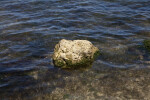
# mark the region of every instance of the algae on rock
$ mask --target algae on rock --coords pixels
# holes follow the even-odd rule
[[[56,45],[54,50],[53,59],[54,65],[58,67],[65,68],[74,68],[83,67],[87,67],[91,66],[91,65],[94,60],[99,54],[100,53],[98,48],[96,47],[90,42],[86,40],[67,40],[63,39],[57,44]]]
[[[144,47],[148,50],[149,53],[150,51],[150,40],[144,40],[143,45],[144,43]]]

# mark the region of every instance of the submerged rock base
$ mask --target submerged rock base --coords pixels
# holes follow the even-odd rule
[[[53,59],[54,65],[58,67],[65,68],[72,68],[87,67],[91,66],[92,63],[96,57],[100,53],[98,48],[96,47],[90,42],[86,40],[67,40],[63,39],[57,44],[56,45],[54,50]]]

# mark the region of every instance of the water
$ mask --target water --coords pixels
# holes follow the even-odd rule
[[[68,99],[75,100],[110,99],[114,100],[121,99],[150,99],[150,75],[149,71],[150,63],[150,55],[142,46],[143,41],[150,38],[150,0],[125,0],[127,1],[119,0],[1,0],[0,3],[0,100],[49,100]],[[55,44],[62,39],[85,39],[90,41],[101,50],[101,56],[96,60],[91,68],[84,70],[75,70],[69,71],[56,68],[52,65],[51,57]]]

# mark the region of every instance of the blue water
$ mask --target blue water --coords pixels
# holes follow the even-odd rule
[[[85,39],[90,41],[96,46],[100,49],[102,55],[95,61],[93,65],[86,73],[92,73],[98,75],[100,74],[94,71],[99,70],[105,71],[105,69],[110,68],[126,69],[131,68],[150,68],[150,56],[146,49],[142,48],[143,44],[142,42],[146,39],[150,39],[150,1],[148,0],[80,0],[1,0],[0,3],[0,94],[0,98],[6,100],[16,100],[29,99],[27,93],[31,93],[28,91],[32,90],[33,94],[29,96],[31,100],[36,98],[41,97],[46,94],[50,94],[53,95],[53,91],[58,88],[66,89],[62,81],[69,82],[62,79],[69,76],[73,80],[74,76],[84,76],[85,73],[73,71],[67,71],[60,69],[54,67],[51,58],[55,44],[62,39],[68,39],[72,40],[77,39]],[[89,83],[88,78],[84,79]],[[84,97],[79,99],[85,99]],[[37,90],[40,92],[35,92]],[[109,74],[109,70],[107,73]]]

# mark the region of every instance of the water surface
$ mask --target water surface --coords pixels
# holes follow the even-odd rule
[[[119,0],[1,0],[0,3],[0,100],[29,100],[66,99],[77,100],[114,99],[150,99],[149,94],[150,96],[150,75],[149,71],[150,65],[150,55],[142,46],[143,41],[150,38],[150,0],[125,0],[127,1]],[[52,65],[51,57],[55,44],[62,39],[85,39],[90,41],[101,50],[101,56],[96,60],[91,68],[84,70],[75,70],[69,71],[56,68]]]

